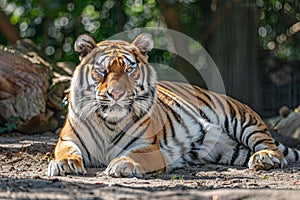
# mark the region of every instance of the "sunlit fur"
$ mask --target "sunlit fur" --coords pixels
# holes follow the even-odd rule
[[[274,141],[262,119],[249,107],[227,96],[207,91],[198,87],[182,83],[168,82],[158,82],[154,69],[148,63],[147,53],[153,46],[150,35],[141,35],[132,43],[121,41],[104,41],[97,44],[87,35],[83,35],[76,41],[75,48],[80,55],[81,63],[77,66],[72,79],[67,119],[55,150],[55,159],[49,164],[49,175],[61,175],[63,170],[67,172],[84,173],[84,167],[108,166],[108,174],[116,176],[130,176],[138,173],[162,171],[170,171],[175,168],[204,163],[213,163],[248,166],[254,169],[265,169],[283,167],[287,164],[286,160],[295,161],[299,159],[299,152],[284,146]],[[80,166],[81,159],[73,159],[72,155],[76,155],[83,159],[84,166]],[[115,172],[118,167],[125,171],[121,175]]]

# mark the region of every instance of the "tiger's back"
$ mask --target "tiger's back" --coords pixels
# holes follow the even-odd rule
[[[81,62],[75,71],[72,80],[67,119],[55,149],[55,158],[49,165],[49,175],[61,175],[67,173],[86,173],[85,166],[107,166],[105,173],[111,176],[135,176],[139,177],[146,173],[161,171],[170,171],[175,168],[202,163],[216,163],[232,165],[247,165],[252,169],[267,169],[286,166],[287,160],[296,161],[299,157],[299,152],[275,142],[261,118],[249,107],[225,95],[213,93],[195,86],[182,83],[168,82],[158,82],[155,71],[147,62],[147,53],[152,49],[153,45],[151,36],[147,34],[140,34],[132,44],[122,41],[106,41],[96,44],[92,38],[86,35],[79,36],[75,44],[75,49],[79,54]]]

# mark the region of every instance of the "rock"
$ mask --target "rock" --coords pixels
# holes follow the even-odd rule
[[[279,122],[276,126],[276,129],[278,133],[282,135],[291,137],[296,139],[300,139],[300,113],[298,112],[291,112],[290,114],[281,120]]]
[[[279,109],[279,113],[282,118],[286,118],[289,114],[290,113],[290,109],[286,106],[284,106]]]

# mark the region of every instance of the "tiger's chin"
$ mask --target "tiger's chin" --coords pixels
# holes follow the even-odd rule
[[[112,124],[116,124],[124,119],[128,115],[130,111],[122,106],[116,105],[114,106],[113,106],[106,108],[102,110],[98,110],[97,112],[99,117],[103,119],[104,121]]]

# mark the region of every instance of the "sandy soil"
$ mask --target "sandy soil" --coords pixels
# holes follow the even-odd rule
[[[49,177],[46,175],[49,155],[47,152],[52,152],[57,139],[57,135],[53,133],[45,133],[40,135],[22,135],[18,134],[0,135],[0,199],[201,199],[267,199],[300,199],[300,164],[290,164],[287,168],[268,171],[252,171],[246,168],[217,165],[203,165],[177,170],[170,174],[161,174],[154,176],[148,176],[144,179],[130,178],[111,178],[106,176],[101,173],[104,169],[88,169],[88,176],[79,176],[71,175],[64,177]]]

